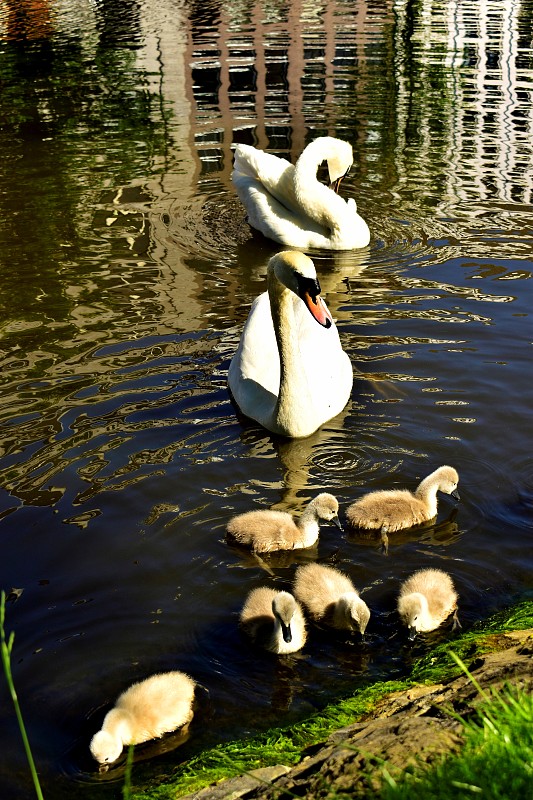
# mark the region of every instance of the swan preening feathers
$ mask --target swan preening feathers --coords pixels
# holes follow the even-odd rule
[[[243,413],[274,433],[294,438],[307,436],[315,432],[321,425],[341,412],[350,397],[353,380],[352,364],[342,348],[337,330],[322,298],[314,264],[310,258],[298,251],[282,251],[269,260],[267,275],[268,291],[256,297],[243,330],[237,351],[231,361],[228,374],[228,382],[233,398]]]
[[[189,723],[193,716],[192,706],[196,684],[187,674],[177,671],[173,671],[154,675],[131,686],[119,696],[114,707],[106,715],[101,730],[94,735],[90,744],[90,750],[95,760],[102,764],[111,763],[119,757],[125,745],[138,744],[160,737],[165,733],[173,731]]]
[[[454,628],[460,625],[457,616],[457,596],[452,579],[447,573],[439,569],[424,569],[416,572],[407,579],[401,586],[397,603],[398,611],[403,622],[409,628],[409,638],[414,639],[417,633],[435,630],[454,611]]]
[[[451,466],[442,466],[421,481],[414,493],[408,490],[379,490],[365,494],[349,506],[346,513],[348,522],[353,528],[380,531],[385,553],[388,546],[388,533],[412,527],[431,520],[437,515],[437,491],[452,495],[457,501],[459,497],[457,489],[459,478],[457,471]]]
[[[317,541],[319,534],[319,525],[321,521],[330,521],[342,529],[338,516],[338,502],[334,496],[328,493],[322,493],[312,499],[296,522],[288,512],[273,510],[254,510],[235,516],[228,522],[226,530],[230,539],[259,553],[306,548],[310,547]]]
[[[335,250],[347,250],[364,247],[369,243],[370,235],[367,224],[357,212],[357,207],[353,197],[346,201],[336,193],[341,181],[353,163],[352,146],[347,142],[327,136],[317,138],[306,147],[294,166],[286,160],[244,144],[236,145],[232,179],[240,199],[247,210],[250,224],[268,238],[285,245],[302,249],[315,248]],[[319,182],[316,176],[318,168],[325,160],[328,166],[331,188]]]

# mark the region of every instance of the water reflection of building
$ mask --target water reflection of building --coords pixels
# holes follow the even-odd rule
[[[483,200],[531,202],[533,172],[531,140],[533,132],[532,73],[522,53],[532,45],[519,37],[527,35],[521,0],[463,0],[378,0],[354,4],[343,0],[296,0],[291,5],[277,0],[194,1],[187,9],[148,1],[140,6],[151,11],[142,21],[144,44],[137,57],[149,78],[150,91],[160,94],[175,116],[167,131],[181,168],[161,166],[159,183],[151,190],[166,203],[169,197],[176,198],[176,209],[197,193],[198,178],[214,177],[231,192],[232,143],[243,141],[287,155],[294,161],[309,138],[327,133],[346,137],[356,145],[357,171],[362,180],[367,173],[382,190],[394,192],[404,207],[411,196],[422,206],[425,198],[444,213],[462,207],[465,213],[478,214]],[[194,289],[195,280],[177,252],[166,246],[168,232],[159,215],[151,214],[152,255],[170,266],[181,291],[169,296],[182,296],[186,286]],[[441,159],[438,196],[433,182],[435,159]],[[197,319],[202,312],[191,300],[187,306]],[[389,87],[388,100],[379,97]]]
[[[188,203],[202,203],[198,180],[211,187],[218,182],[230,193],[231,143],[244,140],[295,159],[307,140],[327,132],[350,139],[356,148],[357,180],[364,184],[363,198],[376,203],[383,218],[391,211],[386,205],[392,190],[406,216],[411,197],[416,204],[430,203],[452,213],[462,203],[469,213],[477,213],[482,199],[531,203],[533,175],[533,83],[531,66],[531,4],[520,0],[395,0],[295,0],[291,5],[281,0],[121,0],[113,3],[106,0],[0,0],[0,36],[9,41],[35,34],[55,40],[55,91],[66,78],[57,66],[62,59],[60,41],[75,41],[80,82],[87,64],[94,77],[87,101],[73,69],[69,96],[76,99],[64,122],[84,136],[86,120],[114,80],[127,96],[145,93],[150,97],[149,122],[166,147],[152,149],[149,162],[135,162],[135,148],[131,146],[115,179],[112,169],[99,172],[106,156],[98,152],[89,190],[74,172],[82,159],[69,151],[70,184],[86,194],[78,205],[77,225],[98,227],[93,201],[107,203],[105,239],[127,237],[130,255],[145,254],[160,267],[158,296],[169,313],[179,300],[184,324],[203,315],[197,278],[169,237],[165,214]],[[64,109],[60,102],[49,103],[50,84],[44,81],[35,94],[35,117],[45,122]],[[106,131],[98,132],[104,153]],[[43,124],[42,142],[51,136]],[[108,60],[109,51],[125,56]],[[139,233],[132,233],[133,222],[137,220]],[[432,182],[438,172],[438,192]]]
[[[398,93],[396,113],[397,135],[395,158],[399,189],[401,185],[412,181],[413,163],[408,151],[408,131],[412,121],[414,95],[420,134],[416,171],[420,178],[421,193],[433,190],[423,180],[424,174],[433,174],[428,167],[440,151],[444,157],[446,182],[442,192],[442,211],[461,203],[476,202],[496,198],[502,201],[531,203],[533,198],[533,71],[530,67],[531,47],[531,26],[524,22],[524,4],[519,0],[461,0],[419,0],[414,18],[412,0],[394,0],[394,12],[398,22],[395,35],[395,76]]]
[[[213,14],[208,28],[196,30],[191,16],[191,45],[189,53],[191,68],[195,137],[204,172],[216,171],[227,184],[232,164],[231,143],[244,141],[262,148],[286,152],[294,160],[305,146],[307,129],[314,129],[316,135],[337,132],[339,117],[335,102],[335,90],[341,82],[355,89],[356,77],[354,66],[363,62],[366,56],[365,43],[378,28],[369,16],[366,0],[357,3],[299,0],[289,3],[254,0],[248,3],[221,3],[217,14]],[[374,5],[382,10],[391,4],[385,0]]]
[[[196,31],[192,14],[188,58],[191,64],[193,127],[203,172],[216,171],[226,183],[231,169],[231,141],[247,141],[263,148],[285,151],[295,158],[304,146],[307,129],[314,128],[318,134],[338,130],[339,118],[336,100],[350,82],[353,95],[364,90],[366,61],[379,45],[373,36],[379,28],[381,41],[386,41],[382,31],[394,18],[393,77],[395,86],[396,164],[400,185],[413,175],[413,163],[404,156],[414,99],[420,138],[416,171],[421,177],[434,171],[424,169],[423,158],[434,159],[436,138],[445,139],[448,184],[444,192],[450,203],[474,197],[531,202],[533,176],[531,139],[533,131],[532,75],[525,52],[532,45],[527,38],[520,42],[520,19],[524,12],[521,0],[465,0],[457,4],[456,0],[393,0],[380,3],[311,2],[304,0],[290,4],[255,0],[214,6],[207,25],[204,15]],[[366,121],[357,119],[362,130]]]

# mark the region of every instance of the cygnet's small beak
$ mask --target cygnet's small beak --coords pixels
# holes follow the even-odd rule
[[[355,623],[352,623],[352,630],[355,634],[359,634],[361,642],[365,642],[365,630],[361,631],[357,623],[353,622]]]
[[[342,531],[343,531],[342,525],[337,514],[335,516],[331,518],[331,522],[336,526]]]
[[[460,496],[458,491],[456,488],[455,490],[451,492],[451,496],[458,501],[460,500]]]
[[[286,643],[290,643],[292,640],[292,634],[291,630],[290,625],[285,625],[282,620],[281,622],[282,632],[283,638]]]
[[[409,641],[414,641],[416,637],[417,633],[416,627],[414,626],[410,626],[409,629],[409,633],[408,637]]]

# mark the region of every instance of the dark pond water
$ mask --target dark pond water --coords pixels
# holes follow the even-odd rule
[[[166,774],[200,748],[297,719],[371,679],[400,676],[412,657],[450,634],[449,626],[408,648],[393,609],[399,581],[420,566],[446,567],[456,581],[465,628],[533,590],[531,543],[533,492],[531,383],[533,200],[533,2],[378,1],[368,2],[284,2],[153,0],[4,0],[0,7],[0,346],[1,384],[0,585],[9,593],[7,628],[16,632],[12,669],[46,798],[121,798],[122,765],[99,777],[88,754],[88,741],[116,696],[128,684],[157,670],[184,668],[204,686],[189,742],[170,737],[139,752],[133,783]],[[230,181],[232,142],[248,142],[294,160],[308,141],[326,133],[350,140],[356,161],[342,192],[355,197],[373,236],[368,248],[348,253],[314,253],[322,288],[356,372],[351,401],[343,413],[307,440],[286,442],[238,419],[226,389],[227,368],[252,299],[264,289],[265,264],[277,246],[250,232]],[[436,526],[395,538],[385,559],[376,544],[324,527],[317,549],[270,559],[270,573],[224,544],[224,525],[232,513],[263,506],[299,511],[320,489],[335,492],[343,508],[366,489],[414,485],[443,462],[459,470],[461,504],[442,498]],[[247,591],[263,583],[286,587],[298,562],[315,559],[338,566],[351,575],[373,611],[366,644],[313,632],[299,657],[280,659],[258,656],[239,635],[236,616]],[[14,714],[3,681],[0,686],[1,799],[19,800],[33,795]]]

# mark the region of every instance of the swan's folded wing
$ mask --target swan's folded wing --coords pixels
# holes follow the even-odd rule
[[[230,363],[228,374],[228,385],[234,400],[244,414],[266,426],[265,421],[273,414],[279,393],[280,371],[280,360],[271,315],[268,294],[265,292],[254,301],[240,339],[238,348]]]
[[[249,223],[266,237],[286,245],[295,247],[305,250],[310,247],[329,248],[329,239],[324,228],[301,212],[297,215],[280,202],[266,190],[259,180],[243,174],[234,172],[232,178],[239,197],[247,210]]]
[[[233,181],[242,175],[255,179],[271,194],[280,202],[288,207],[296,205],[293,186],[294,166],[287,160],[246,145],[237,145],[235,153]]]

